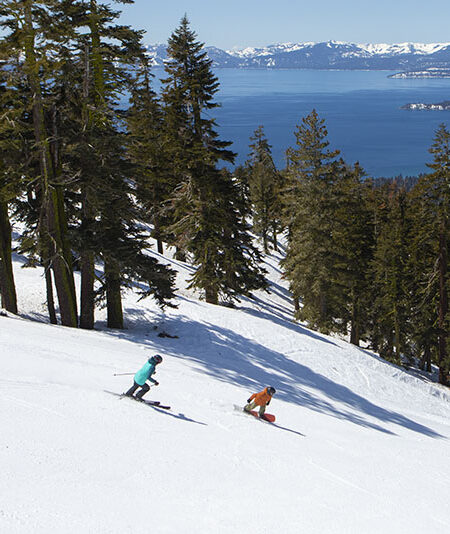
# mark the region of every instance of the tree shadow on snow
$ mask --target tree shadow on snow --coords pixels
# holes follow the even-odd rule
[[[217,325],[194,321],[184,316],[165,317],[164,326],[171,333],[190,332],[189,339],[185,334],[179,339],[164,338],[164,342],[148,329],[148,333],[144,336],[142,329],[117,332],[108,330],[108,334],[133,341],[140,344],[165,353],[194,362],[202,366],[200,371],[221,381],[241,386],[249,392],[255,392],[270,384],[277,389],[276,398],[324,414],[391,435],[396,434],[384,427],[383,423],[394,424],[433,438],[441,438],[445,437],[428,427],[420,424],[399,413],[380,407],[354,392],[347,387],[336,383],[306,366],[235,332]],[[323,343],[335,345],[332,341],[299,325],[264,312],[245,309],[246,313],[253,314],[264,318],[266,314],[270,320]]]

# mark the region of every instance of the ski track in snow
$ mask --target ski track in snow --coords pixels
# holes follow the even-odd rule
[[[375,494],[372,492],[344,478],[337,475],[331,471],[322,467],[311,460],[309,460],[310,465],[314,466],[318,470],[326,474],[326,476],[343,484],[349,486],[367,494],[371,496],[371,497],[380,498],[380,496]]]

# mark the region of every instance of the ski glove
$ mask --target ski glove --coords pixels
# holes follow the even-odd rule
[[[251,401],[250,397],[247,401],[247,403],[250,403]]]
[[[153,385],[156,386],[160,385],[159,384],[159,382],[155,381]]]

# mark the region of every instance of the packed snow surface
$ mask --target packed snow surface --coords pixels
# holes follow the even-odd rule
[[[172,260],[172,265],[179,270],[177,309],[161,313],[151,301],[140,301],[130,292],[125,299],[127,330],[115,331],[106,329],[102,310],[96,331],[81,331],[37,322],[45,317],[42,271],[20,268],[20,257],[15,260],[22,318],[0,317],[0,533],[191,533],[330,534],[449,533],[450,447],[450,391],[379,359],[376,355],[293,322],[288,291],[280,277],[277,255],[265,256],[272,283],[272,294],[258,293],[256,300],[243,300],[236,309],[207,305],[184,287],[192,268]],[[113,395],[130,387],[133,376],[113,376],[117,373],[134,373],[155,352],[165,357],[155,377],[161,383],[146,395],[172,407],[168,412]],[[268,411],[276,415],[276,424],[262,422],[232,408],[269,384],[278,389]]]

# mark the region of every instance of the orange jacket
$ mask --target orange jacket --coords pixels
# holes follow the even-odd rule
[[[250,397],[250,401],[254,400],[257,405],[262,406],[267,405],[273,397],[268,393],[268,389],[267,386],[264,390],[258,393],[254,394]]]

